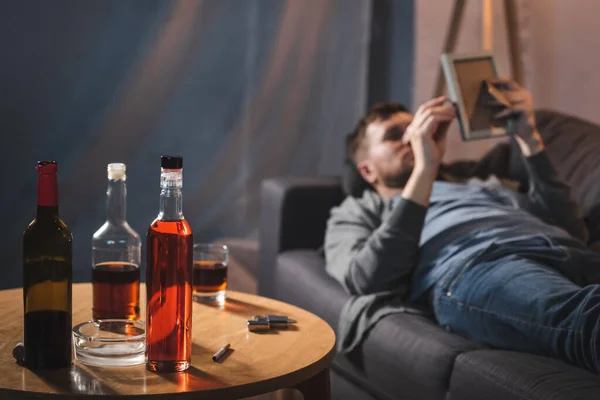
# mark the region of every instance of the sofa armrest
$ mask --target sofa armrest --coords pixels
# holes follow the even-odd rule
[[[283,251],[295,249],[318,249],[323,243],[326,224],[331,208],[342,201],[343,196],[339,178],[313,178],[284,177],[270,179],[263,181],[261,189],[260,221],[259,226],[259,240],[260,244],[259,255],[258,288],[259,294],[269,297],[274,296],[274,271],[277,255]]]

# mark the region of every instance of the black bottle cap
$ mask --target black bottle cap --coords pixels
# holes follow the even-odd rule
[[[58,163],[56,161],[52,160],[41,160],[37,162],[37,165],[41,167],[42,166],[48,165],[51,164],[57,165]]]
[[[39,174],[56,174],[57,172],[58,163],[56,161],[50,160],[43,160],[37,162],[36,170],[37,170]]]
[[[179,156],[161,156],[161,168],[170,169],[179,169],[183,168],[183,157]]]

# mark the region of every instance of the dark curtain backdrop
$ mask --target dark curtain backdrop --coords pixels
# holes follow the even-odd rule
[[[364,109],[371,1],[365,0],[114,0],[91,1],[69,0],[4,0],[0,2],[0,130],[3,153],[0,179],[3,184],[1,203],[3,225],[0,234],[0,288],[21,286],[21,233],[35,215],[37,173],[34,168],[37,159],[55,159],[59,162],[60,214],[74,234],[74,280],[89,281],[91,235],[105,220],[106,163],[125,162],[128,174],[128,221],[143,236],[158,211],[160,154],[181,154],[184,158],[184,213],[194,228],[196,240],[208,241],[223,236],[254,236],[257,227],[259,186],[262,178],[279,175],[338,175],[342,164],[342,137]]]

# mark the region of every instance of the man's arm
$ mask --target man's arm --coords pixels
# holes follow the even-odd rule
[[[390,216],[375,230],[358,214],[356,209],[350,211],[341,207],[334,210],[328,224],[325,240],[325,252],[328,273],[338,280],[350,294],[361,295],[388,290],[408,290],[408,278],[417,262],[420,236],[427,208],[405,198],[400,198]]]
[[[571,196],[570,186],[560,179],[548,156],[544,150],[545,146],[536,126],[532,96],[530,92],[511,81],[499,79],[495,82],[507,85],[509,89],[505,96],[511,103],[512,108],[499,113],[498,118],[510,116],[516,119],[516,131],[513,137],[521,149],[530,182],[528,195],[531,205],[530,211],[547,222],[564,229],[576,238],[586,242],[589,234],[580,209]]]
[[[529,190],[528,195],[531,207],[529,211],[551,224],[564,229],[577,239],[587,242],[589,234],[580,208],[572,197],[569,185],[560,179],[556,171],[542,145],[542,150],[532,153],[524,158],[525,164],[529,179]]]

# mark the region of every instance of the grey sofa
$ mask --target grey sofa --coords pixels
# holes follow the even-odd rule
[[[600,376],[556,360],[535,355],[494,349],[445,331],[433,320],[419,315],[395,314],[384,318],[372,330],[360,348],[349,356],[336,355],[332,368],[332,392],[335,399],[514,399],[547,400],[600,399]],[[341,202],[345,195],[339,178],[286,178],[268,179],[262,185],[259,266],[259,293],[294,304],[318,315],[336,329],[341,309],[349,297],[339,284],[326,274],[322,246],[326,222],[331,208]],[[574,195],[584,209],[592,236],[590,246],[600,251],[600,127],[579,119],[550,111],[537,111],[538,125],[546,142],[548,153],[564,178],[572,185]],[[506,175],[527,184],[519,154],[510,145],[501,145],[506,147],[503,158]]]

